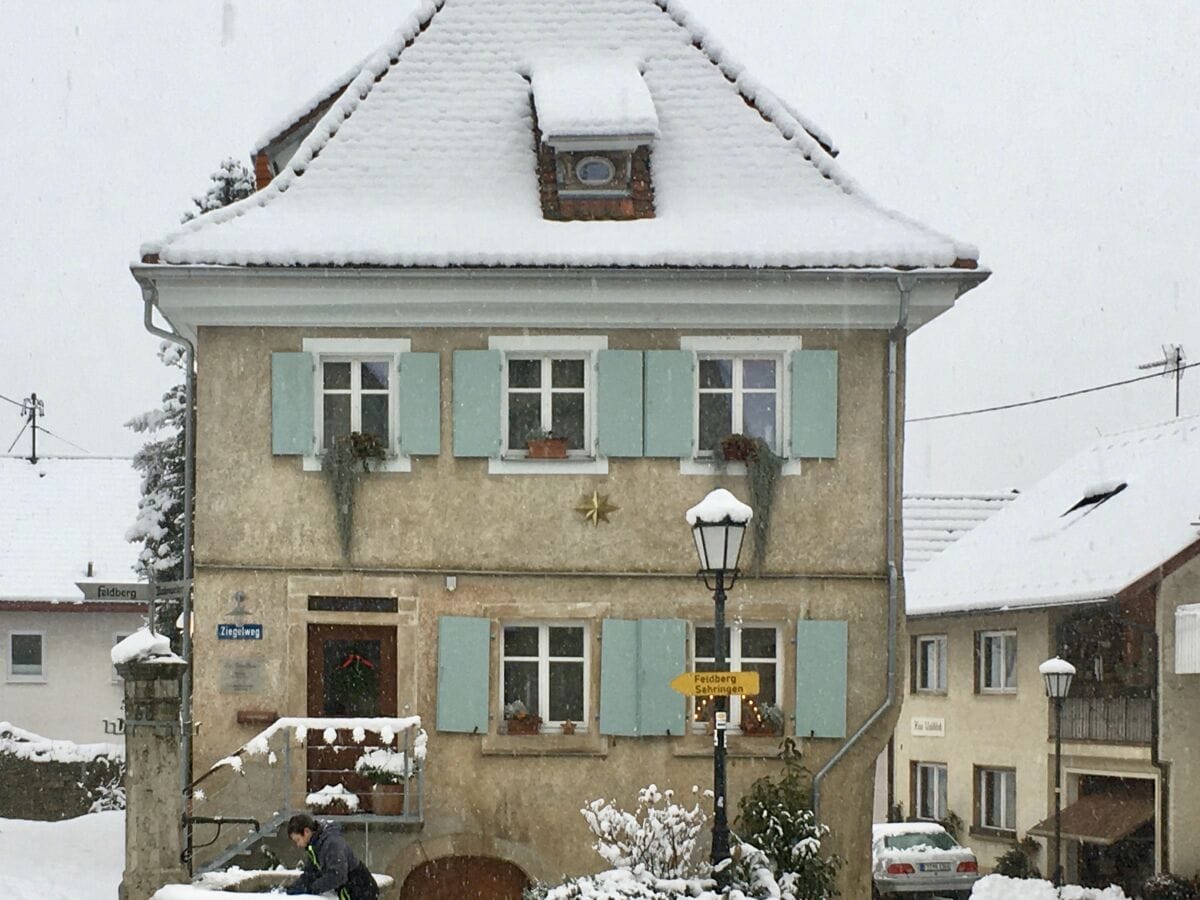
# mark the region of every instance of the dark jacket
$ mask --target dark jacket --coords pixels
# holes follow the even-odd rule
[[[308,894],[319,894],[334,891],[339,900],[377,900],[378,888],[368,869],[351,851],[336,824],[326,824],[314,833],[307,848],[302,874],[287,890],[287,895]]]

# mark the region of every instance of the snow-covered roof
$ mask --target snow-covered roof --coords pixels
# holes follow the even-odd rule
[[[636,59],[604,57],[584,60],[553,59],[533,64],[531,82],[539,129],[548,141],[561,137],[639,135],[655,138],[659,133],[658,120],[653,101],[639,70]]]
[[[785,103],[754,79],[674,0],[427,0],[368,61],[308,135],[286,170],[255,196],[194,220],[175,233],[142,247],[143,257],[173,264],[368,266],[479,266],[946,267],[978,257],[976,249],[879,206],[866,197]],[[541,67],[600,57],[632,61],[640,70],[660,127],[652,158],[655,218],[633,221],[560,222],[543,219],[539,198],[529,82]]]
[[[903,500],[904,569],[910,574],[999,511],[1017,495],[1012,492],[933,492],[905,494]]]
[[[121,582],[137,581],[133,570],[140,547],[125,540],[126,531],[137,516],[141,480],[129,458],[40,458],[36,466],[24,458],[4,457],[0,459],[0,600],[62,600],[82,602],[82,595],[75,582],[87,580]],[[92,579],[86,577],[89,561],[93,568]]]
[[[1200,540],[1200,478],[1200,417],[1190,417],[1100,438],[920,569],[906,579],[907,613],[921,615],[1059,605],[1112,598]]]

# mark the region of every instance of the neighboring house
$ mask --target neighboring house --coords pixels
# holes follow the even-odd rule
[[[904,570],[907,577],[1002,509],[1018,495],[1016,491],[1008,492],[940,492],[906,493],[903,500]]]
[[[199,381],[196,446],[195,665],[196,771],[227,755],[276,715],[420,714],[430,734],[419,832],[370,832],[370,859],[419,896],[427,879],[458,884],[466,897],[487,879],[551,879],[600,867],[579,808],[602,795],[633,805],[638,786],[709,787],[712,770],[707,701],[690,702],[667,687],[677,673],[712,665],[712,595],[699,581],[684,512],[719,483],[750,499],[740,464],[718,465],[719,438],[736,431],[760,437],[784,459],[763,578],[745,577],[729,592],[732,666],[761,673],[762,694],[732,703],[731,803],[760,775],[779,771],[768,707],[778,707],[815,773],[846,749],[823,783],[822,817],[832,828],[848,897],[869,892],[870,767],[892,730],[896,705],[871,718],[887,699],[888,561],[888,466],[899,460],[905,336],[985,279],[974,250],[870,202],[832,159],[829,140],[738,67],[670,0],[450,0],[427,5],[352,76],[262,143],[259,193],[147,246],[133,272],[145,296],[197,350]],[[373,435],[384,456],[355,488],[352,525],[340,536],[322,460],[350,432]],[[539,734],[518,736],[504,709],[518,699],[541,721]],[[545,429],[565,438],[565,457],[542,459],[527,441]],[[310,745],[308,789],[350,778],[317,765]],[[262,640],[217,639],[235,612]]]
[[[77,581],[132,582],[139,547],[125,540],[125,533],[136,516],[141,481],[129,458],[41,458],[33,465],[25,458],[0,458],[0,642],[4,655],[4,676],[0,684],[0,718],[31,732],[82,743],[121,740],[113,735],[122,717],[123,689],[109,659],[113,644],[144,624],[145,604],[119,600],[85,601]]]
[[[988,866],[1018,839],[1034,834],[1053,852],[1054,719],[1037,666],[1057,653],[1078,669],[1063,711],[1063,856],[1069,881],[1086,884],[1133,883],[1159,869],[1193,873],[1200,867],[1200,845],[1192,838],[1200,826],[1200,674],[1200,480],[1200,420],[1188,418],[1099,439],[906,579],[911,668],[894,750],[895,795],[906,815],[939,820],[955,812],[970,829],[964,837]],[[1047,875],[1052,865],[1044,852],[1039,863]]]

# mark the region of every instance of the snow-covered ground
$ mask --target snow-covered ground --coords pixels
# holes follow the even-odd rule
[[[79,900],[83,897],[100,899],[116,897],[124,866],[124,812],[115,811],[91,814],[59,822],[43,822],[0,818],[0,896],[7,900]]]
[[[4,900],[79,900],[83,897],[105,900],[116,897],[124,866],[124,812],[102,812],[60,822],[38,822],[0,818],[0,897]],[[980,880],[972,895],[972,900],[1057,900],[1053,886],[1047,881],[1020,881],[993,875]],[[1122,891],[1114,886],[1103,891],[1069,886],[1063,889],[1062,900],[1128,900]],[[211,892],[188,886],[171,886],[158,892],[155,900],[202,900],[216,896]],[[238,893],[240,900],[275,897],[280,895]]]

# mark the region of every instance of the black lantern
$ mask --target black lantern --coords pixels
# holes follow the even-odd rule
[[[1064,879],[1061,863],[1061,811],[1062,801],[1061,778],[1061,734],[1062,702],[1068,695],[1071,682],[1076,670],[1072,664],[1057,656],[1042,663],[1038,668],[1045,681],[1046,696],[1053,701],[1055,713],[1055,830],[1053,879],[1056,886],[1061,887]]]
[[[1072,679],[1076,671],[1073,665],[1058,657],[1043,662],[1039,667],[1039,671],[1043,676],[1045,684],[1046,696],[1052,699],[1060,699],[1068,696]]]

